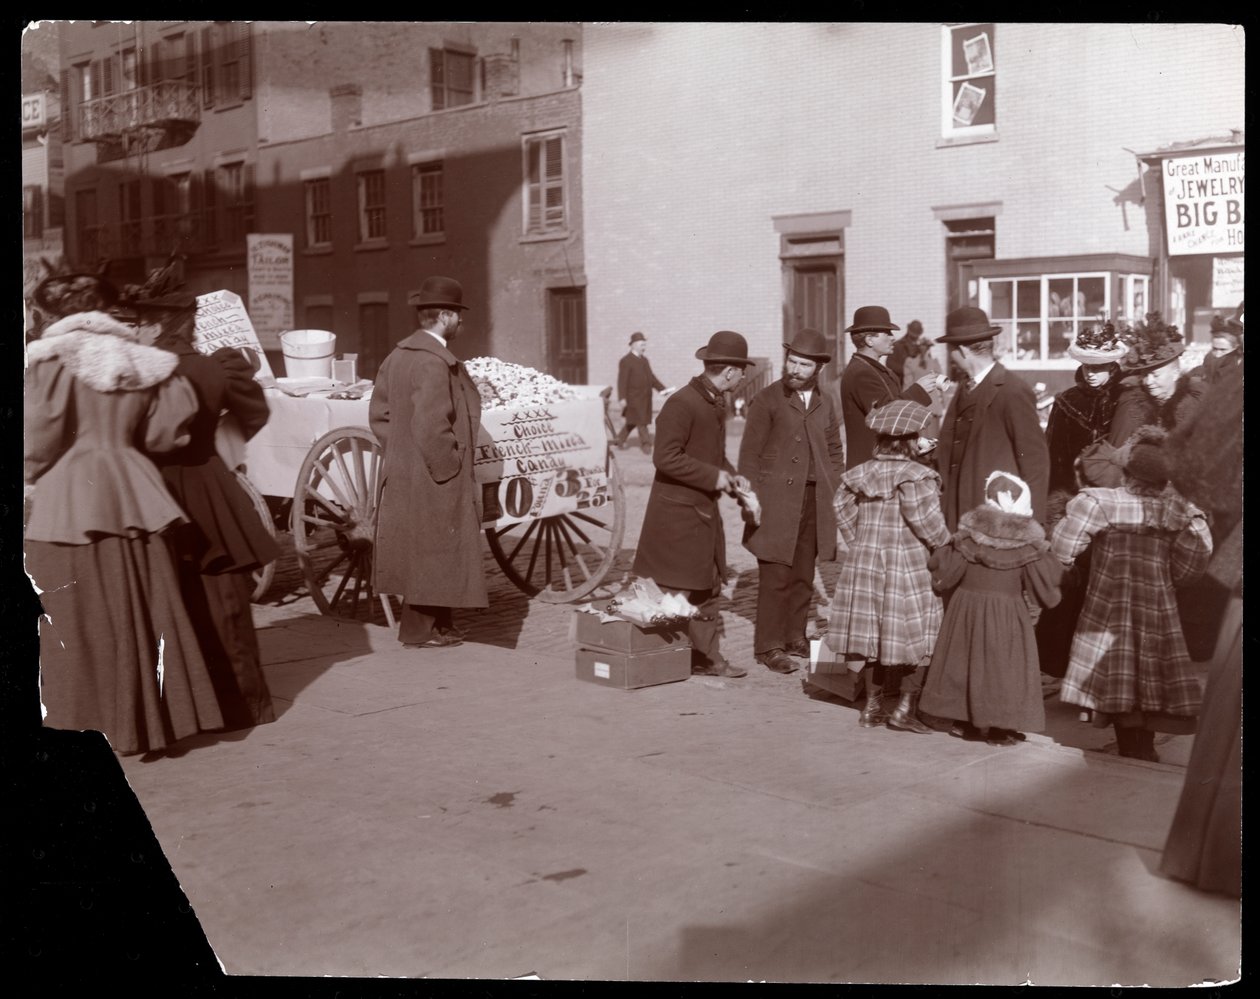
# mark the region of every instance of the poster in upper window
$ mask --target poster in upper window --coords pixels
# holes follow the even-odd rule
[[[994,69],[990,39],[987,33],[982,33],[972,38],[964,40],[963,45],[969,75],[975,75],[992,73]]]

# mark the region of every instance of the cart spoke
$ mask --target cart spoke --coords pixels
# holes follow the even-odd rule
[[[354,469],[357,488],[362,497],[369,499],[373,496],[373,492],[369,491],[361,441],[356,437],[352,437],[351,442],[352,462]]]
[[[334,609],[338,606],[340,599],[346,588],[347,584],[351,579],[354,574],[358,558],[357,552],[349,555],[349,560],[345,572],[342,576],[329,602]]]
[[[532,580],[537,559],[540,545],[542,543],[545,532],[545,524],[535,538],[527,570],[524,576],[526,581]],[[541,524],[541,521],[535,521],[533,526]]]
[[[341,503],[349,513],[355,506],[354,502],[342,490],[341,485],[331,473],[331,468],[321,464],[321,468],[324,474],[321,476],[319,484],[326,483],[336,495],[336,501]],[[339,452],[334,451],[334,454],[339,454]]]
[[[591,540],[581,529],[577,524],[570,520],[568,516],[562,515],[556,518],[565,531],[567,537],[570,530],[579,537],[581,541],[589,545],[595,546]]]
[[[525,542],[530,536],[540,522],[535,520],[530,522],[529,526],[524,532],[507,558],[509,564],[514,562],[517,553]],[[530,567],[530,571],[527,575],[532,574],[533,561],[531,560]],[[537,549],[537,541],[535,544],[535,554]],[[505,528],[506,531],[512,528]]]
[[[573,511],[565,516],[577,519],[581,519],[602,529],[608,531],[612,531],[612,525],[608,522],[599,518],[590,515],[582,511]]]
[[[302,514],[301,519],[304,523],[313,525],[319,528],[327,528],[335,530],[345,525],[339,521],[332,521],[309,514]]]
[[[332,500],[327,498],[320,493],[308,483],[304,487],[305,496],[310,500],[316,502],[329,512],[333,517],[338,518],[338,522],[345,523],[345,518],[343,512],[335,508]]]
[[[342,449],[334,445],[332,449],[332,453],[342,477],[342,482],[347,489],[351,491],[352,495],[356,493],[355,484],[355,478],[345,460],[345,456]],[[351,506],[358,507],[359,503],[355,502],[350,504]],[[361,499],[361,495],[355,495],[356,500]]]
[[[582,553],[569,535],[569,529],[581,534],[575,526],[568,523],[565,517],[561,516],[556,518],[556,527],[569,546],[573,562],[580,568],[584,579],[589,580],[592,574],[583,557]],[[598,546],[591,545],[602,560],[604,552]],[[568,581],[569,575],[566,569],[566,589],[573,589],[572,583]],[[589,544],[589,540],[583,537],[583,540]]]

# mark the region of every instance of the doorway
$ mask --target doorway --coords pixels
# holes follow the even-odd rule
[[[790,261],[790,299],[788,309],[790,320],[784,339],[788,342],[800,328],[815,328],[825,337],[832,360],[825,365],[819,375],[819,384],[826,385],[837,379],[843,367],[841,345],[839,341],[839,319],[842,314],[842,288],[839,256]]]
[[[548,372],[564,383],[578,385],[587,384],[587,349],[585,293],[583,288],[548,289]]]

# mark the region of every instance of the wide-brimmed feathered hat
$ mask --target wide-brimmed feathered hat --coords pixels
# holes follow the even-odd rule
[[[1107,323],[1100,327],[1093,327],[1082,330],[1067,349],[1068,356],[1082,364],[1097,365],[1118,362],[1128,353],[1128,346],[1120,337],[1119,332],[1112,323]]]
[[[113,284],[99,275],[84,273],[49,276],[39,283],[32,294],[35,302],[44,312],[56,317],[64,317],[75,313],[108,310],[116,304],[119,298],[119,292]]]
[[[1177,326],[1165,324],[1160,313],[1154,312],[1147,315],[1144,322],[1140,322],[1131,329],[1120,334],[1130,348],[1122,360],[1122,372],[1126,375],[1147,373],[1175,361],[1185,351],[1185,342]]]

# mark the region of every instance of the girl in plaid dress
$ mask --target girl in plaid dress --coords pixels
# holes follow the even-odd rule
[[[1124,470],[1124,486],[1108,488],[1086,488],[1069,502],[1064,519],[1056,526],[1051,539],[1052,552],[1068,565],[1094,541],[1091,573],[1060,696],[1064,702],[1091,709],[1095,726],[1114,726],[1121,756],[1155,761],[1154,732],[1193,733],[1201,696],[1179,621],[1174,587],[1203,574],[1213,548],[1204,513],[1171,487],[1161,445],[1164,433],[1160,427],[1145,427],[1123,447],[1093,460],[1107,460]],[[1093,477],[1087,467],[1082,471],[1087,481]]]
[[[872,458],[845,473],[834,499],[840,552],[846,552],[829,613],[827,646],[850,661],[850,668],[863,670],[867,697],[858,722],[863,728],[887,724],[889,728],[926,734],[932,731],[916,717],[923,673],[931,657],[942,615],[941,599],[933,593],[927,564],[930,553],[949,539],[940,504],[940,477],[935,470],[915,460],[932,446],[920,433],[932,416],[927,408],[910,400],[895,400],[868,413],[865,422],[877,435]],[[883,689],[890,666],[910,671],[903,681],[901,699],[890,716],[883,711]]]
[[[1027,484],[1011,473],[994,471],[986,479],[983,504],[961,516],[958,529],[948,545],[936,552],[928,562],[937,592],[952,592],[938,638],[923,695],[923,709],[930,714],[955,720],[949,734],[966,739],[985,738],[990,745],[1011,746],[1023,740],[1022,732],[1043,730],[1046,723],[1031,605],[1051,607],[1059,602],[1062,566],[1050,552],[1043,528],[1032,516],[1031,492]]]

